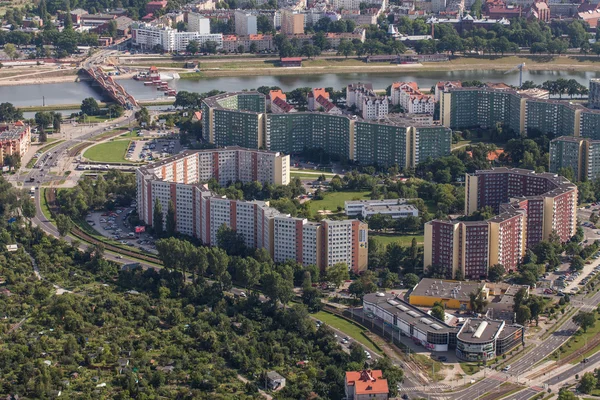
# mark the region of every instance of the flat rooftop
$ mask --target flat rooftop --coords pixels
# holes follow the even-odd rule
[[[476,319],[467,319],[457,335],[457,339],[464,342],[475,343],[484,343],[492,341],[499,333],[504,324],[503,321]]]
[[[470,301],[469,294],[472,293],[476,293],[480,288],[484,286],[484,283],[472,281],[474,282],[455,281],[427,278],[423,278],[415,287],[409,296],[418,296],[433,297],[445,299],[456,299],[460,301]]]
[[[388,293],[371,293],[364,296],[364,301],[374,304],[400,319],[424,332],[447,333],[456,332],[456,328],[449,325],[431,316],[401,299],[394,294]]]

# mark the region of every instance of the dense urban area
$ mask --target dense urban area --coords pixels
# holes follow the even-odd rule
[[[0,0],[0,351],[0,397],[4,399],[283,399],[588,400],[600,397],[600,11],[596,0],[120,0]]]

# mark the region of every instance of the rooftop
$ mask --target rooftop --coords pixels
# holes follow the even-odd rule
[[[477,343],[484,343],[492,341],[499,335],[505,324],[504,321],[476,319],[467,319],[457,335],[457,339],[458,339],[464,342]]]
[[[452,332],[456,332],[456,328],[452,327],[441,321],[431,316],[406,302],[392,293],[371,293],[364,296],[364,301],[376,305],[391,314],[394,315],[423,332],[432,332],[438,334],[443,334]]]
[[[484,287],[485,283],[477,282],[455,281],[427,278],[423,278],[414,288],[410,295],[411,296],[428,296],[449,299],[457,299],[460,301],[470,301],[469,294],[472,293],[476,293],[480,288]],[[465,221],[468,222],[485,223],[485,221]]]
[[[346,384],[349,386],[354,386],[354,391],[355,395],[365,395],[388,394],[389,390],[387,380],[383,378],[382,370],[364,370],[362,371],[346,371]]]

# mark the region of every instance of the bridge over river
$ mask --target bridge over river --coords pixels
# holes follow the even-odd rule
[[[127,109],[137,108],[139,105],[135,98],[124,89],[120,84],[116,83],[114,79],[106,74],[100,67],[90,67],[85,69],[92,79],[101,86],[106,93],[116,102]]]

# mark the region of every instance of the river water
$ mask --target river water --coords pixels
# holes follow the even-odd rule
[[[301,75],[301,69],[299,75],[222,77],[206,78],[195,80],[186,79],[170,81],[170,86],[178,91],[184,90],[201,93],[216,89],[226,91],[238,91],[244,89],[253,89],[263,86],[280,86],[285,92],[298,87],[332,87],[338,90],[353,82],[371,82],[375,89],[384,89],[395,81],[416,81],[420,87],[429,88],[439,81],[450,80],[478,80],[486,82],[503,82],[513,85],[518,85],[519,71],[506,74],[501,71],[489,70],[447,71],[428,71],[388,73],[364,73],[318,74]],[[100,101],[107,99],[87,82],[69,82],[57,84],[42,84],[18,86],[0,86],[0,102],[8,101],[17,106],[34,106],[63,104],[77,104],[87,97],[93,97]],[[600,72],[570,71],[523,71],[523,81],[530,80],[538,84],[559,78],[574,79],[587,87],[591,78],[600,78]],[[132,80],[118,80],[137,100],[149,100],[161,98],[162,92],[157,91],[155,87],[145,86],[140,82]]]

